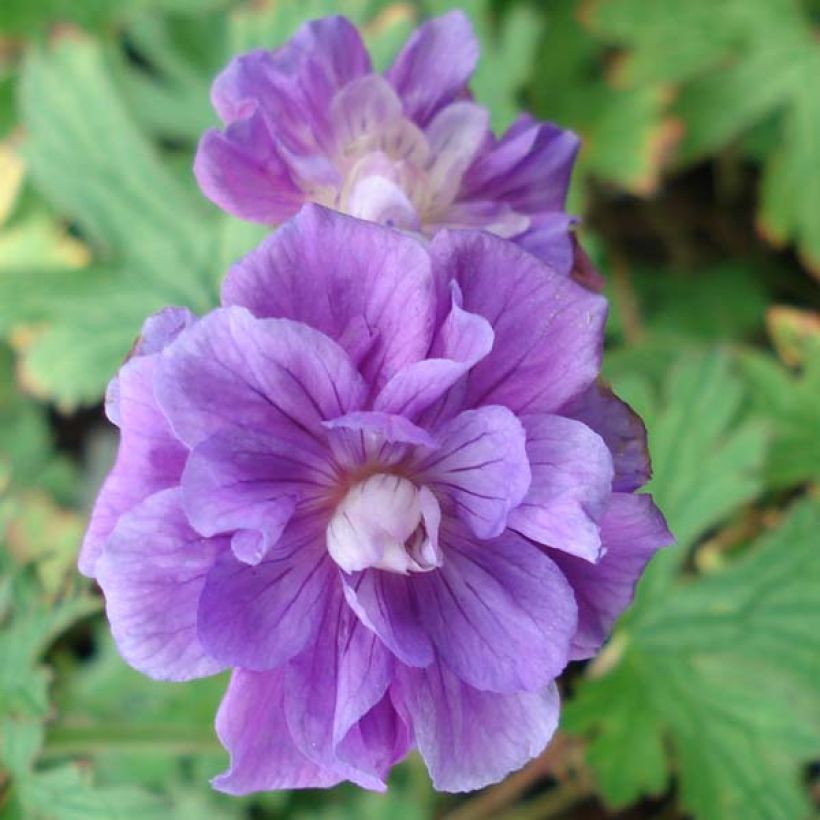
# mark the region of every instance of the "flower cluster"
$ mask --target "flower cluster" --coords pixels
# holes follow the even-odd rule
[[[606,300],[504,236],[539,231],[541,200],[507,175],[491,175],[514,158],[547,180],[565,165],[575,143],[559,135],[522,159],[519,144],[538,145],[543,127],[522,123],[496,145],[487,135],[485,116],[464,98],[464,85],[475,60],[475,46],[461,16],[451,14],[417,31],[384,79],[373,74],[353,28],[339,18],[308,24],[284,50],[240,58],[216,84],[215,97],[230,124],[226,134],[205,136],[198,163],[200,178],[219,201],[246,216],[277,221],[310,197],[373,222],[309,203],[227,273],[220,307],[201,318],[172,307],[148,319],[133,353],[109,388],[105,408],[122,435],[118,458],[97,499],[79,565],[102,586],[113,633],[124,659],[148,676],[177,681],[234,670],[215,723],[232,763],[214,784],[228,793],[331,785],[344,780],[383,790],[390,768],[415,746],[439,789],[464,792],[496,781],[543,750],[557,726],[559,705],[555,680],[570,660],[588,658],[600,648],[651,555],[671,538],[649,495],[635,493],[650,475],[643,424],[599,379]],[[487,201],[497,210],[493,231],[439,229],[458,213],[489,213]],[[386,150],[407,143],[409,154]]]
[[[490,132],[488,111],[471,100],[467,85],[480,55],[477,40],[464,13],[455,11],[422,25],[405,45],[385,75],[375,73],[357,30],[345,18],[328,18],[305,23],[286,45],[275,51],[259,50],[237,57],[215,81],[211,101],[227,128],[206,133],[200,144],[194,168],[203,192],[222,208],[242,218],[274,225],[295,214],[304,202],[313,202],[363,218],[430,235],[443,227],[479,228],[516,241],[565,273],[572,267],[573,251],[569,230],[574,220],[564,212],[565,198],[579,139],[572,133],[522,115],[499,140]]]

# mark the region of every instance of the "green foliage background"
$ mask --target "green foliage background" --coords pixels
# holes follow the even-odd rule
[[[0,818],[402,818],[694,817],[700,820],[802,820],[817,811],[820,745],[820,181],[820,44],[817,3],[794,0],[483,0],[407,2],[355,0],[3,0],[0,4],[0,584]],[[421,762],[413,757],[396,772],[387,797],[341,788],[326,793],[272,794],[235,801],[211,792],[206,781],[226,764],[211,727],[224,678],[174,686],[145,680],[122,664],[107,635],[99,596],[73,569],[87,508],[113,455],[114,439],[99,410],[105,384],[127,352],[145,315],[170,302],[204,312],[216,303],[218,284],[229,263],[259,241],[264,231],[219,214],[197,191],[190,169],[196,138],[213,120],[208,100],[209,81],[233,52],[280,43],[306,18],[341,12],[363,26],[378,63],[385,65],[416,21],[459,5],[471,15],[484,47],[473,90],[502,129],[522,107],[577,130],[585,142],[572,192],[572,209],[584,217],[581,238],[606,276],[612,305],[606,368],[616,388],[647,420],[655,470],[651,486],[679,541],[654,560],[631,607],[599,659],[570,669],[563,682],[565,712],[559,736],[543,759],[498,787],[466,799],[432,794]]]

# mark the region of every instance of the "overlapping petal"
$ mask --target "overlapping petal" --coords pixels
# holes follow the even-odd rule
[[[191,529],[183,512],[179,488],[159,491],[137,505],[121,518],[106,544],[105,552],[97,563],[97,577],[106,598],[106,610],[119,651],[132,666],[151,677],[169,680],[184,680],[214,674],[225,667],[207,653],[198,637],[197,609],[207,575],[217,557],[227,546],[223,541],[203,538]]]

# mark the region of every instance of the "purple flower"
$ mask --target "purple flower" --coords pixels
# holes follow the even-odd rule
[[[479,58],[479,45],[464,13],[457,10],[425,23],[412,35],[384,75],[375,73],[358,32],[345,17],[329,17],[304,24],[286,45],[274,51],[257,50],[235,58],[214,83],[211,101],[226,127],[223,132],[212,130],[203,135],[194,168],[203,192],[223,209],[241,218],[274,225],[293,215],[306,202],[314,202],[358,217],[432,235],[442,227],[482,228],[501,237],[512,238],[566,274],[572,266],[571,219],[564,211],[566,192],[579,140],[573,133],[522,115],[499,140],[491,134],[488,111],[472,101],[467,84]]]
[[[149,676],[177,681],[234,669],[216,724],[232,764],[214,783],[227,793],[331,785],[343,780],[381,790],[391,767],[415,745],[439,790],[468,791],[498,780],[542,751],[556,728],[559,704],[555,680],[570,659],[588,658],[599,649],[651,555],[671,538],[651,498],[634,492],[650,475],[643,427],[636,415],[597,381],[606,302],[513,244],[479,231],[440,231],[428,245],[396,230],[309,205],[228,272],[221,307],[198,320],[176,308],[149,319],[137,348],[108,391],[108,415],[122,430],[119,457],[100,494],[81,556],[81,568],[102,585],[113,633],[125,660]]]

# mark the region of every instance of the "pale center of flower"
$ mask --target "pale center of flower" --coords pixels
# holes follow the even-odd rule
[[[393,474],[377,473],[353,485],[338,504],[327,529],[327,544],[331,557],[346,573],[372,568],[403,574],[429,571],[441,565],[442,561],[437,541],[440,512],[438,504],[432,493],[425,487],[418,487],[408,479]]]

